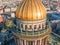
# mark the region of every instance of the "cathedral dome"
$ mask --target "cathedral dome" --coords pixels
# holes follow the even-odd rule
[[[18,7],[16,11],[16,17],[22,20],[26,20],[30,21],[35,20],[41,20],[46,19],[46,10],[44,6],[40,1],[41,0],[23,0],[22,2]]]

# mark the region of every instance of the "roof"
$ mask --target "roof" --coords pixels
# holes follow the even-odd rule
[[[22,4],[21,2],[16,11],[16,17],[23,20],[29,20],[27,21],[38,20],[45,19],[46,17],[46,10],[44,6],[40,1],[41,0],[22,0]]]

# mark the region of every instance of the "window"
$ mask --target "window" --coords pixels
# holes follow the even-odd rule
[[[45,25],[43,24],[42,23],[42,28],[45,29]]]
[[[34,25],[34,29],[36,29],[36,25]]]
[[[23,24],[21,24],[21,28],[23,28]]]
[[[27,29],[27,25],[25,25],[25,29]]]
[[[40,24],[39,27],[40,28],[41,28]]]
[[[30,24],[29,29],[32,29],[32,25],[31,26]]]

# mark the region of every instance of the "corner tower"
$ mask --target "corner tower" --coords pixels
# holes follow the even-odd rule
[[[16,19],[17,17],[16,22],[18,24],[16,24],[18,28],[18,29],[11,32],[14,34],[15,38],[16,45],[47,45],[48,43],[48,36],[51,32],[51,29],[49,24],[47,20],[46,19],[46,10],[44,6],[40,1],[41,0],[22,0],[22,2],[18,7],[16,11]]]

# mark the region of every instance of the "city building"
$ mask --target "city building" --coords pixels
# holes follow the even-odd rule
[[[0,6],[2,6],[2,1],[0,0]]]
[[[3,12],[3,8],[1,6],[0,8],[0,14],[4,13]]]
[[[11,11],[16,11],[16,6],[11,6]]]
[[[0,32],[0,39],[1,37],[0,42],[1,44],[0,45],[7,45],[8,42],[14,38],[12,37],[14,37],[12,33],[3,27]],[[8,43],[8,45],[9,45],[9,44]]]
[[[46,14],[46,10],[44,6],[40,1],[41,0],[22,0],[22,2],[18,7],[16,11],[16,23],[17,29],[13,29],[12,32],[15,37],[14,37],[16,45],[48,45],[49,41],[48,42],[48,37],[51,32],[51,28],[47,19],[46,20],[47,15]]]
[[[0,29],[1,29],[4,23],[4,19],[0,14]]]
[[[4,9],[5,12],[10,12],[11,11],[9,6],[5,6]]]
[[[57,11],[60,12],[60,7],[57,7]]]
[[[15,18],[15,13],[12,12],[11,15],[12,18]]]

